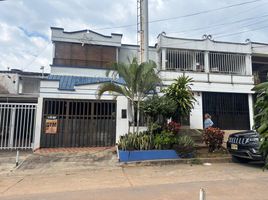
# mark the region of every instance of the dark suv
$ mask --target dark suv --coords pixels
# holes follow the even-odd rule
[[[265,160],[263,155],[259,152],[260,140],[259,134],[255,131],[250,130],[252,131],[248,131],[238,132],[230,135],[227,142],[227,148],[234,160],[237,160],[241,162],[256,161],[263,161]]]

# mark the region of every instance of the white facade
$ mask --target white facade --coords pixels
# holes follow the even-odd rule
[[[248,95],[249,116],[250,128],[253,124],[253,112],[252,89],[254,85],[252,70],[251,57],[253,53],[260,53],[259,50],[252,50],[252,43],[247,43],[243,44],[239,43],[234,43],[216,42],[208,38],[201,40],[193,40],[177,38],[171,38],[162,34],[158,36],[158,41],[156,47],[149,47],[149,58],[157,63],[161,78],[165,86],[172,84],[174,79],[184,74],[194,79],[192,88],[197,101],[190,115],[190,127],[196,129],[203,129],[203,123],[202,92],[233,93],[242,93]],[[88,44],[106,45],[117,47],[117,61],[126,63],[134,57],[138,56],[138,46],[121,44],[122,35],[118,34],[113,34],[110,36],[106,36],[90,31],[65,32],[62,28],[52,28],[52,41],[59,41],[81,43],[81,45]],[[60,80],[42,80],[40,86],[40,97],[38,101],[39,108],[37,113],[36,130],[35,148],[39,147],[40,141],[42,112],[42,104],[43,98],[88,99],[96,99],[96,94],[99,84],[95,83],[75,85],[72,90],[60,90]],[[52,66],[51,75],[83,77],[106,77],[106,70],[93,68],[76,68],[57,66]],[[123,119],[121,116],[122,109],[128,109],[128,102],[126,98],[122,96],[118,96],[116,106],[116,139],[127,132],[129,128],[128,117]],[[197,61],[200,57],[187,57],[186,60],[193,63],[191,70],[173,70],[167,69],[168,56],[168,52],[177,52],[174,57],[175,61],[179,55],[185,55],[184,51],[192,55],[202,55],[201,61]],[[239,58],[234,60],[228,69],[221,74],[221,67],[216,69],[209,65],[212,61],[210,54],[219,55],[217,53],[221,54],[227,59],[232,59],[239,54]],[[111,100],[115,97],[109,93],[105,93],[102,98]],[[199,65],[202,61],[202,69],[198,70]],[[232,70],[236,73],[228,73],[228,70]],[[224,63],[219,65],[224,67]]]
[[[251,61],[252,51],[252,43],[237,43],[219,42],[211,40],[209,37],[199,40],[194,40],[170,37],[160,34],[158,37],[157,50],[160,55],[161,53],[161,61],[159,61],[161,70],[160,75],[165,85],[170,85],[174,79],[184,74],[185,75],[193,78],[194,82],[192,86],[192,89],[195,93],[196,102],[190,116],[190,127],[195,128],[202,129],[203,127],[202,92],[232,93],[249,94],[249,108],[250,116],[249,114],[250,127],[253,127],[253,111],[252,98],[251,94],[255,92],[251,90],[254,85],[254,79],[252,75],[252,65]],[[190,68],[184,69],[178,67],[186,62],[188,62],[193,65]],[[214,61],[217,66],[216,70],[210,63]],[[184,63],[179,63],[178,58],[184,59]],[[197,69],[197,63],[202,65],[201,69]],[[200,54],[202,54],[202,59],[200,59]],[[212,59],[217,58],[217,62]],[[170,66],[175,68],[170,70]],[[195,61],[198,59],[197,54],[199,57],[199,61]],[[218,57],[222,55],[222,59]],[[230,62],[228,65],[228,58]]]

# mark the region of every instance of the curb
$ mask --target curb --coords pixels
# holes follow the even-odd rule
[[[135,161],[124,163],[122,163],[118,164],[122,167],[126,167],[143,166],[159,166],[166,165],[185,164],[194,164],[213,163],[228,163],[232,162],[232,161],[231,157],[217,157],[215,158],[200,158],[182,159],[176,159],[158,160],[153,160],[139,161]]]

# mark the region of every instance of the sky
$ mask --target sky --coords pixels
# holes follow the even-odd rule
[[[41,72],[40,67],[44,65],[46,73],[50,71],[50,65],[52,62],[52,54],[53,50],[51,40],[51,32],[50,27],[60,27],[65,29],[65,31],[74,31],[88,29],[107,35],[114,33],[123,33],[123,43],[136,44],[137,40],[137,13],[136,0],[24,0],[0,0],[0,70],[5,70],[14,68],[26,71],[32,71]],[[213,40],[240,42],[245,42],[247,38],[252,41],[259,42],[268,43],[268,0],[223,0],[219,1],[211,0],[149,0],[149,37],[150,45],[154,45],[158,34],[164,31],[168,36],[200,39],[204,34],[211,35]],[[245,4],[237,6],[231,6],[244,2],[250,2]]]

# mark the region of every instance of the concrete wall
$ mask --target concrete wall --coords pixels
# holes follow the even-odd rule
[[[61,41],[66,42],[81,43],[86,43],[98,45],[115,46],[121,46],[121,44],[122,34],[116,34],[112,33],[111,36],[108,36],[100,34],[90,30],[75,31],[71,32],[67,32],[62,28],[51,27],[52,35],[52,41]]]
[[[160,74],[161,78],[163,81],[164,85],[171,85],[174,81],[174,79],[178,78],[178,77],[183,75],[191,77],[194,81],[192,86],[191,87],[193,91],[197,91],[202,92],[204,91],[209,92],[218,92],[239,93],[252,93],[254,92],[250,90],[254,87],[253,76],[244,76],[234,75],[216,74],[212,74],[188,72],[182,73],[184,72],[165,71],[161,71]]]
[[[138,46],[130,45],[124,45],[120,47],[119,52],[119,62],[128,63],[135,57],[139,58],[139,54],[138,51],[139,47]],[[151,47],[149,49],[149,60],[152,60],[158,63],[158,55],[156,49]]]
[[[19,86],[19,76],[17,74],[7,73],[2,73],[4,74],[0,74],[0,83],[1,89],[2,91],[0,92],[5,93],[14,94],[18,94]]]
[[[92,77],[106,77],[106,71],[108,70],[104,69],[86,68],[80,68],[64,67],[60,67],[54,66],[52,67],[51,68],[51,74],[56,75],[76,76],[80,76],[87,77],[85,76]]]
[[[196,50],[209,51],[226,52],[239,53],[250,54],[252,53],[251,44],[249,43],[240,43],[224,42],[220,42],[208,39],[192,39],[178,38],[170,37],[162,35],[159,35],[158,40],[158,48],[172,48],[187,49]]]
[[[6,93],[11,94],[30,94],[39,95],[39,93],[40,79],[37,77],[27,76],[23,76],[18,74],[10,73],[3,73],[1,74],[0,75],[0,87],[2,91],[1,92],[2,94]]]
[[[191,112],[190,115],[190,128],[193,129],[203,129],[203,116],[202,99],[202,93],[200,92],[194,92],[194,97],[195,97],[197,101],[195,102],[194,107]]]

